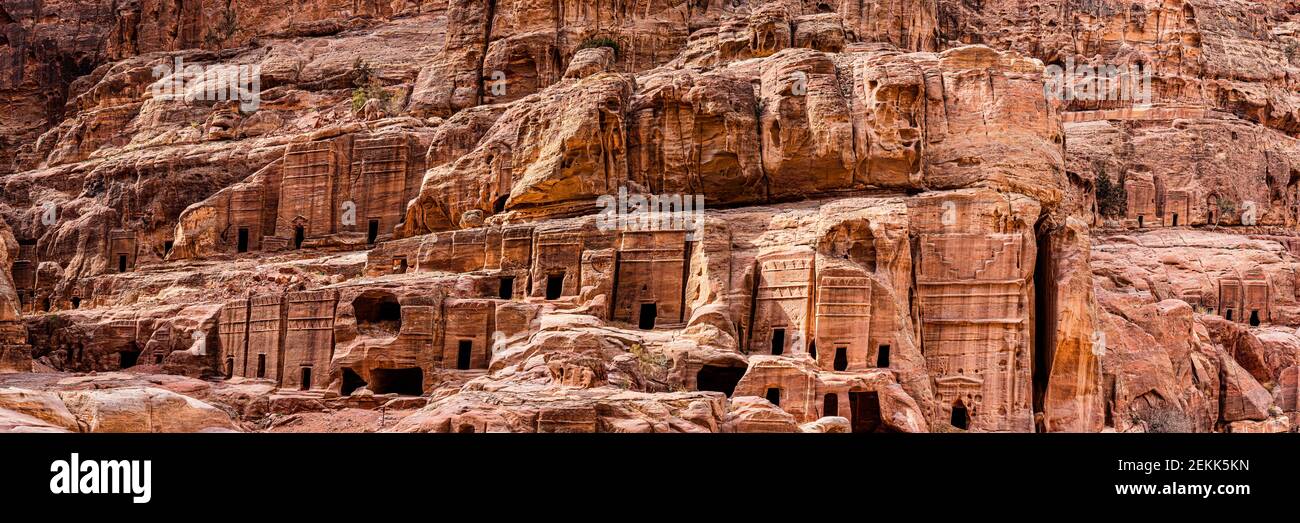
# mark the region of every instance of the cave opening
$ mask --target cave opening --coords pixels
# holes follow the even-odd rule
[[[398,274],[403,274],[407,271],[408,265],[407,257],[395,257],[393,260],[393,273]]]
[[[174,241],[169,240],[164,242],[163,249],[164,247],[164,257],[170,254],[174,246]]]
[[[780,407],[781,395],[781,390],[778,388],[768,388],[765,394],[765,398],[771,403],[776,406]]]
[[[493,207],[494,214],[502,214],[505,210],[508,199],[508,195],[502,195],[495,200]]]
[[[951,411],[950,424],[955,428],[963,430],[967,430],[969,425],[969,414],[965,405],[959,400],[953,404]]]
[[[887,344],[884,344],[879,346],[878,350],[876,367],[881,368],[888,368],[890,364],[890,354],[891,346]]]
[[[639,321],[638,328],[645,330],[649,330],[654,328],[657,314],[657,305],[654,303],[644,303],[640,305]]]
[[[70,299],[72,307],[75,309],[79,308],[81,302],[81,298],[76,296],[74,296]]]
[[[379,220],[375,219],[368,220],[367,241],[367,245],[373,245],[377,240],[379,232]]]
[[[248,251],[249,247],[249,228],[239,228],[237,235],[237,253],[244,253]]]
[[[1258,310],[1252,310],[1250,314],[1249,321],[1249,325],[1255,327],[1259,326],[1261,322],[1259,312]]]
[[[471,368],[473,344],[472,340],[459,340],[458,344],[457,363],[456,369],[460,370],[467,370]]]
[[[784,328],[773,328],[771,331],[771,355],[780,355],[784,353],[786,333]]]
[[[710,365],[703,365],[697,375],[697,390],[722,392],[728,397],[732,396],[738,383],[746,372],[746,367],[737,367]]]
[[[164,361],[164,356],[162,353],[158,353],[156,354],[155,355],[155,359],[154,363],[157,365],[162,365]]]
[[[838,395],[833,393],[829,393],[825,395],[823,403],[823,409],[822,416],[838,416]]]
[[[401,319],[401,306],[396,296],[390,293],[384,292],[369,291],[356,297],[352,302],[358,329],[378,329],[391,332],[400,331]]]
[[[1057,302],[1056,273],[1057,269],[1051,244],[1051,236],[1046,227],[1039,223],[1037,238],[1036,263],[1034,273],[1033,347],[1031,367],[1033,389],[1032,404],[1034,412],[1044,412],[1045,402],[1056,346],[1056,328],[1059,311]]]
[[[397,369],[375,369],[371,370],[372,385],[371,390],[377,394],[395,393],[399,395],[418,396],[423,395],[423,371],[419,368],[401,368]]]
[[[367,386],[367,382],[352,368],[344,367],[342,370],[342,382],[340,392],[344,396],[349,396],[356,390]]]
[[[135,366],[138,362],[141,351],[140,350],[135,342],[130,342],[123,350],[119,352],[119,369],[126,369]]]
[[[809,354],[814,360],[817,359],[817,354],[816,343],[815,339],[809,341],[808,352]]]
[[[547,276],[545,295],[546,300],[558,300],[562,295],[565,275],[564,271],[559,273],[551,274]]]
[[[851,424],[851,431],[855,433],[868,433],[880,431],[882,425],[882,418],[878,392],[872,391],[849,391],[849,400],[852,419]]]

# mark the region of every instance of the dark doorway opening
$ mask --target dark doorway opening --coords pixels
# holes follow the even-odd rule
[[[138,362],[140,351],[134,342],[128,344],[128,347],[119,352],[119,369],[126,369],[135,366]]]
[[[781,399],[781,390],[778,388],[767,388],[765,396],[768,401],[774,405],[779,406]]]
[[[164,242],[164,257],[170,253],[174,246],[174,241],[169,240]]]
[[[545,296],[547,300],[555,300],[560,298],[563,292],[565,273],[551,274],[547,276]]]
[[[256,373],[255,376],[258,378],[266,378],[266,354],[258,354]]]
[[[312,368],[310,367],[301,367],[301,375],[300,390],[308,390],[311,388]]]
[[[367,244],[374,244],[377,239],[379,231],[379,220],[371,219],[368,223],[367,240]]]
[[[305,228],[302,226],[295,226],[294,232],[294,236],[293,240],[295,249],[300,249],[305,241]]]
[[[118,272],[123,273],[127,272],[127,261],[128,257],[124,254],[119,254],[118,259]]]
[[[1144,227],[1144,216],[1139,214],[1137,218],[1138,226],[1140,228]]]
[[[421,368],[404,368],[400,369],[375,369],[371,371],[372,383],[371,389],[377,394],[395,393],[401,395],[419,396],[423,394],[423,374]]]
[[[817,357],[817,352],[815,339],[809,342],[808,351],[810,356],[815,360]]]
[[[498,295],[500,299],[508,300],[513,299],[514,291],[515,277],[513,276],[500,277],[499,284]]]
[[[709,365],[703,365],[697,375],[697,389],[701,391],[711,391],[722,392],[728,397],[732,396],[738,383],[745,373],[746,367],[729,367]]]
[[[833,393],[827,393],[824,398],[822,416],[838,416],[838,395]]]
[[[657,314],[657,305],[654,303],[644,303],[640,305],[639,321],[638,326],[640,329],[647,330],[654,328]]]
[[[1249,321],[1249,325],[1254,326],[1259,326],[1261,322],[1259,312],[1258,310],[1252,310],[1250,314]]]
[[[1178,213],[1173,213],[1172,216],[1172,226],[1177,227],[1178,225],[1179,217]]]
[[[247,252],[249,248],[249,230],[246,228],[239,228],[237,235],[237,252],[242,253]]]
[[[859,433],[878,432],[882,426],[882,420],[878,393],[874,391],[868,391],[854,392],[849,392],[852,432]]]
[[[1230,308],[1225,310],[1225,319],[1231,321],[1233,320],[1233,309],[1230,309]]]
[[[845,371],[848,365],[847,356],[847,347],[841,346],[835,347],[835,355],[833,363],[833,369],[836,371]]]
[[[233,377],[234,363],[234,358],[227,358],[226,362],[226,366],[225,377],[228,379]]]
[[[494,214],[500,214],[504,212],[508,199],[508,195],[503,195],[494,200],[493,210]]]
[[[75,296],[71,298],[71,304],[74,309],[79,308],[81,301],[82,300],[78,297]]]
[[[969,423],[969,414],[965,405],[959,400],[952,407],[950,423],[953,427],[964,430],[968,429]]]
[[[51,299],[47,296],[42,298],[41,303],[41,309],[45,312],[50,312],[52,304],[51,303]]]
[[[158,365],[162,365],[164,360],[164,355],[160,353],[159,353],[155,355],[155,364]]]
[[[342,382],[340,394],[344,396],[349,396],[356,390],[367,386],[367,382],[360,377],[352,368],[342,368]]]
[[[399,257],[393,259],[393,272],[396,274],[403,274],[407,271],[408,265],[407,259],[404,257]]]
[[[458,344],[457,363],[457,370],[467,370],[471,368],[473,344],[472,340],[459,340]]]
[[[771,355],[779,355],[783,354],[785,346],[785,328],[773,328],[771,332]]]
[[[890,359],[890,345],[887,344],[879,346],[877,357],[877,368],[888,368]]]

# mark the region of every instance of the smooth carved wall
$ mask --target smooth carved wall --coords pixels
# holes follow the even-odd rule
[[[753,322],[750,331],[749,347],[751,354],[789,354],[805,352],[809,329],[809,316],[814,268],[814,257],[812,249],[804,249],[760,255],[757,260],[759,277],[753,305]],[[773,342],[781,343],[780,347],[774,347]]]
[[[873,366],[873,352],[870,343],[872,319],[872,281],[863,270],[853,267],[826,267],[819,256],[816,319],[817,364],[824,370],[842,370],[857,371]]]
[[[654,305],[655,320],[661,323],[679,323],[683,321],[683,307],[684,273],[687,264],[686,253],[685,231],[627,231],[622,233],[617,262],[618,268],[616,295],[613,316],[613,320],[634,323],[639,321],[643,305]]]
[[[1030,335],[1027,288],[1021,274],[1023,236],[1019,234],[954,234],[924,234],[920,240],[920,257],[916,283],[919,298],[923,348],[927,369],[934,379],[936,397],[942,417],[952,421],[955,408],[964,408],[969,427],[984,430],[1032,430],[1029,347]]]
[[[285,297],[287,304],[287,320],[284,346],[283,373],[280,381],[283,387],[304,389],[321,388],[329,384],[328,371],[334,347],[334,328],[335,310],[338,298],[335,290],[288,293]],[[304,370],[309,368],[310,383],[304,383]]]

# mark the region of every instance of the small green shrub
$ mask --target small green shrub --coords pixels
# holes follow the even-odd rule
[[[1160,406],[1138,412],[1134,417],[1135,421],[1144,424],[1148,433],[1188,433],[1196,431],[1193,420],[1187,413],[1175,408]]]
[[[353,67],[351,74],[355,88],[352,93],[352,111],[359,114],[369,100],[378,99],[387,111],[392,98],[368,64],[358,58]]]
[[[1235,202],[1222,198],[1218,202],[1219,211],[1221,217],[1228,216],[1236,214],[1237,210]]]
[[[592,37],[583,42],[579,47],[579,50],[584,49],[602,47],[607,47],[613,50],[616,58],[621,55],[621,49],[617,41],[608,37]]]
[[[1127,201],[1126,190],[1122,184],[1113,182],[1105,170],[1104,166],[1093,166],[1096,173],[1096,194],[1098,210],[1103,217],[1113,217],[1122,216],[1126,213]]]
[[[661,378],[667,374],[669,360],[667,356],[652,351],[645,348],[639,344],[634,344],[628,349],[637,359],[642,374],[653,379],[656,378]]]

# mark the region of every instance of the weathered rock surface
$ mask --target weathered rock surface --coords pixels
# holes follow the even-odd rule
[[[572,3],[469,1],[0,1],[0,431],[787,432],[1068,431],[1288,431],[1300,417],[1300,97],[1300,10],[1285,0],[1052,0],[1041,2],[927,0]],[[1148,71],[1150,92],[1099,93],[1077,79],[1057,91],[1062,66]],[[191,71],[246,72],[256,99],[221,97],[216,77],[185,82]]]

